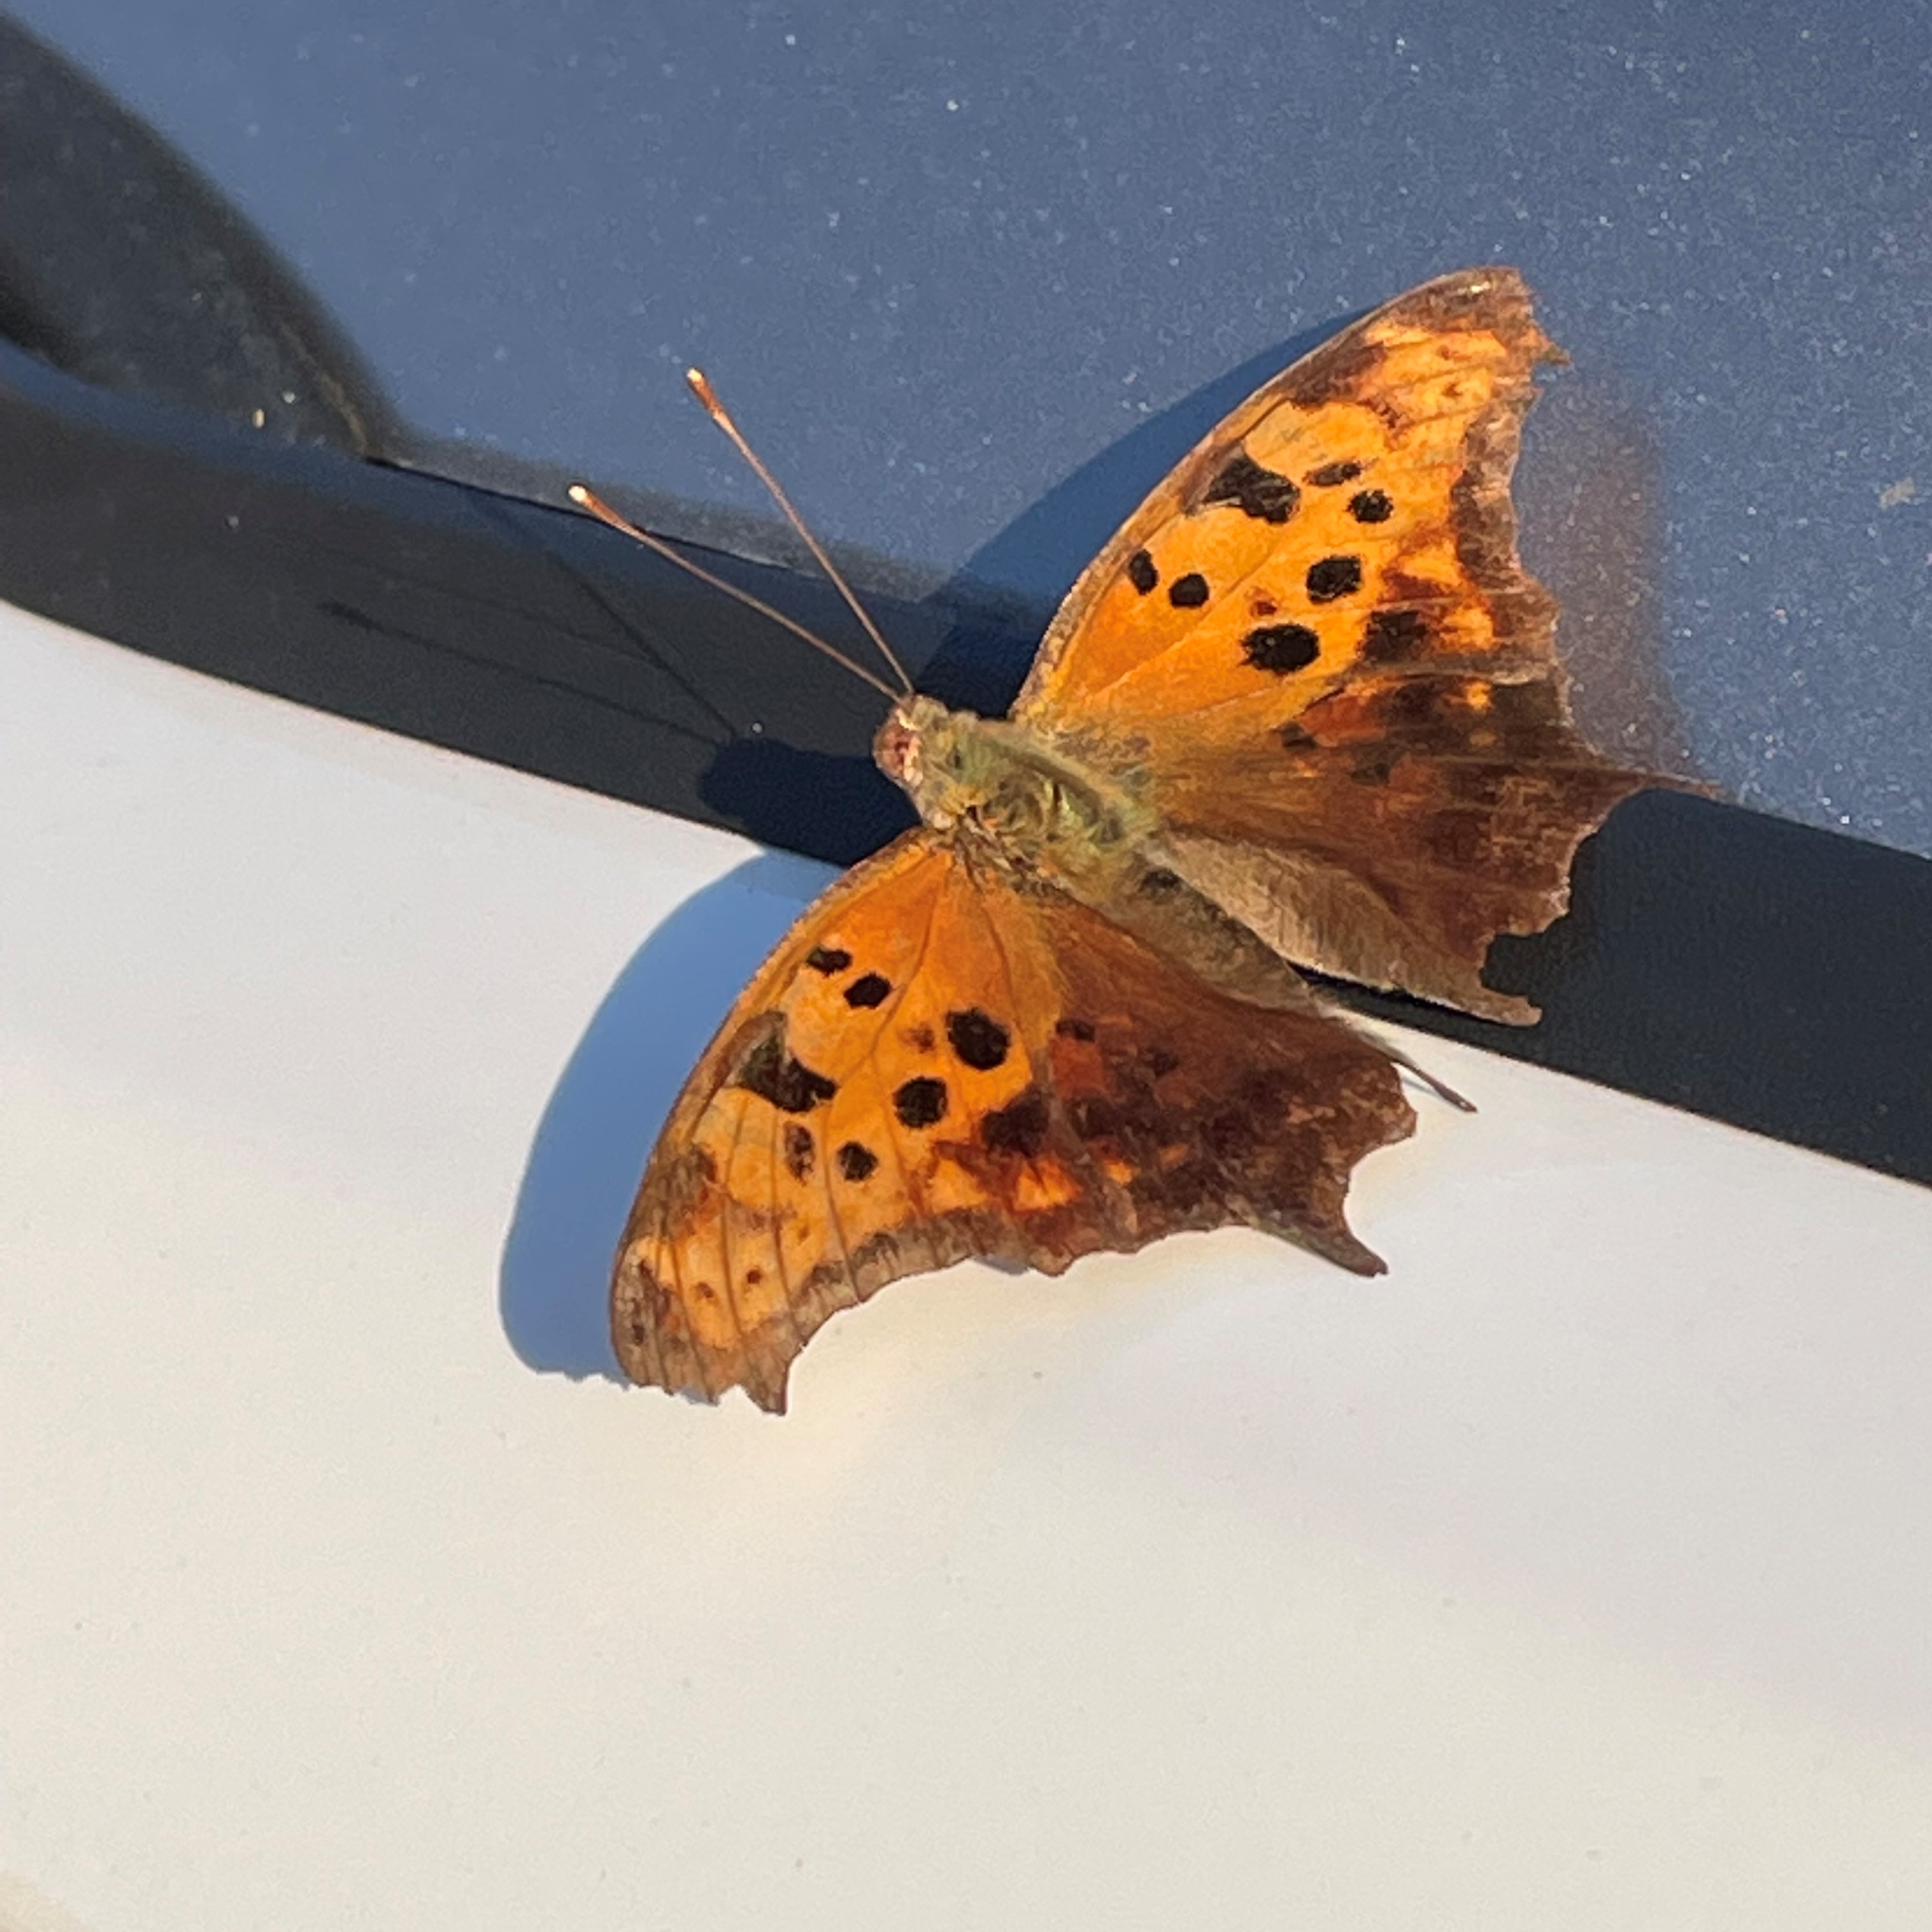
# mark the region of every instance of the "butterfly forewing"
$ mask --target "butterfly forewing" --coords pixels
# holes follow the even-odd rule
[[[1520,674],[1549,659],[1549,601],[1516,563],[1507,482],[1536,362],[1552,354],[1514,273],[1500,269],[1433,283],[1362,321],[1262,389],[1186,458],[1084,572],[1051,628],[1014,715],[1051,733],[1078,732],[1160,746],[1164,725],[1220,737],[1284,723],[1357,670],[1419,658]]]

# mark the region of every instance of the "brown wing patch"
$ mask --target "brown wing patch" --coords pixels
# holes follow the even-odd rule
[[[1365,1153],[1412,1133],[1415,1122],[1393,1065],[1378,1048],[1325,1012],[1264,1010],[1219,994],[1088,910],[1068,903],[1054,905],[1048,934],[1061,969],[1061,1007],[1043,1044],[1049,1130],[1071,1142],[1122,1195],[1132,1234],[1106,1245],[1135,1248],[1172,1232],[1241,1222],[1281,1234],[1359,1274],[1381,1273],[1383,1264],[1348,1228],[1342,1209],[1351,1171]]]
[[[1365,671],[1261,741],[1232,750],[1174,743],[1150,769],[1148,795],[1166,825],[1175,869],[1298,964],[1520,1024],[1538,1017],[1534,1006],[1483,986],[1480,970],[1496,934],[1540,932],[1565,910],[1575,850],[1619,800],[1657,779],[1612,766],[1592,751],[1572,725],[1558,672],[1515,683],[1404,663]]]
[[[630,1377],[710,1400],[740,1384],[764,1408],[782,1408],[789,1363],[823,1322],[892,1280],[976,1254],[1057,1271],[1094,1249],[1132,1249],[1173,1230],[1244,1221],[1286,1234],[1358,1271],[1380,1268],[1342,1219],[1348,1173],[1364,1152],[1411,1131],[1413,1120],[1388,1058],[1341,1024],[1317,1014],[1268,1012],[1225,998],[1070,900],[1014,885],[924,832],[862,867],[812,909],[760,974],[693,1076],[653,1154],[619,1256],[613,1292],[614,1338]],[[843,990],[868,972],[890,982],[881,1000],[854,1007]]]

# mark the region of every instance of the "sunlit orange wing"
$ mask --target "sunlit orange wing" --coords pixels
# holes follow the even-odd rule
[[[1509,485],[1538,362],[1557,358],[1514,270],[1492,267],[1439,278],[1364,318],[1262,388],[1181,462],[1083,573],[1049,629],[1013,716],[1131,784],[1175,835],[1181,871],[1305,964],[1520,1022],[1534,1010],[1482,986],[1479,968],[1496,932],[1539,931],[1564,909],[1574,849],[1620,797],[1653,780],[1609,766],[1575,732],[1553,642],[1554,603],[1520,566]]]
[[[933,832],[915,831],[852,872],[809,910],[743,994],[679,1098],[654,1152],[618,1257],[612,1302],[615,1346],[630,1378],[711,1400],[737,1384],[766,1408],[782,1409],[790,1362],[819,1325],[892,1280],[978,1255],[1058,1273],[1081,1253],[1134,1249],[1171,1232],[1244,1222],[1286,1235],[1359,1272],[1381,1266],[1347,1228],[1342,1208],[1350,1172],[1364,1153],[1412,1131],[1413,1117],[1390,1060],[1368,1041],[1318,1012],[1268,1012],[1228,1000],[1058,892],[1023,890]]]

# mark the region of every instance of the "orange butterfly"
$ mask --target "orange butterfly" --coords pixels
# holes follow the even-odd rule
[[[1059,1272],[1091,1250],[1132,1250],[1174,1231],[1242,1223],[1271,1231],[1364,1275],[1384,1267],[1346,1224],[1343,1199],[1356,1162],[1414,1130],[1393,1049],[1366,1037],[1304,982],[1299,966],[1521,1024],[1538,1015],[1479,976],[1494,936],[1541,931],[1564,910],[1574,849],[1646,776],[1607,764],[1574,730],[1552,640],[1554,602],[1520,566],[1508,486],[1538,362],[1556,358],[1515,271],[1489,268],[1438,278],[1366,317],[1266,385],[1195,448],[1101,551],[1058,612],[1010,716],[988,721],[914,694],[896,700],[874,748],[924,822],[838,881],[806,912],[740,997],[672,1109],[645,1174],[616,1260],[611,1309],[616,1354],[631,1378],[714,1401],[732,1384],[782,1412],[790,1364],[820,1324],[893,1280],[979,1256]]]

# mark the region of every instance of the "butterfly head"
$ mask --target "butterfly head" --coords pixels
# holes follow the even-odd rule
[[[953,712],[930,697],[916,694],[898,702],[874,737],[874,758],[881,770],[906,792],[926,823],[943,830],[957,822],[976,802],[980,788],[976,780],[980,759],[974,755],[985,731],[985,722],[969,713]]]

